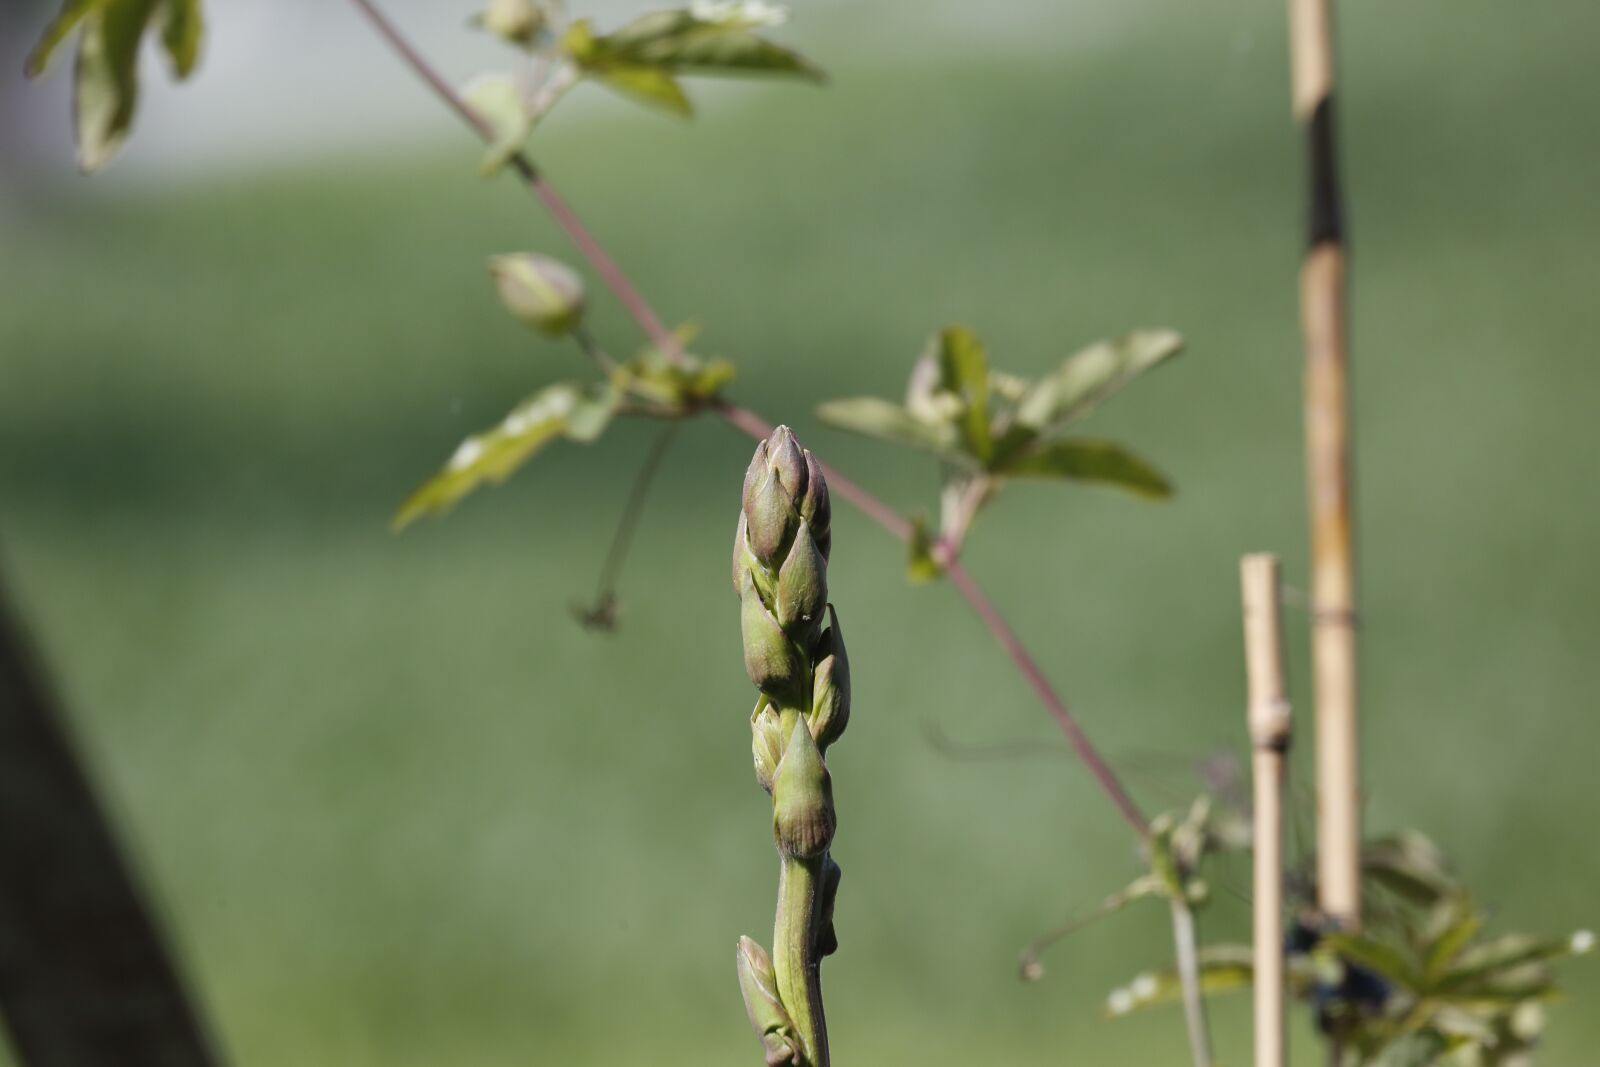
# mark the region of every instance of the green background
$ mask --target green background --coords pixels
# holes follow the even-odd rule
[[[749,442],[711,421],[690,426],[669,459],[623,584],[623,630],[603,637],[573,625],[652,427],[622,424],[594,447],[558,446],[507,485],[396,538],[385,525],[401,498],[471,433],[545,381],[585,373],[575,352],[533,338],[499,312],[482,263],[493,251],[569,249],[520,187],[475,179],[476,151],[464,134],[361,154],[141,182],[118,174],[24,187],[0,222],[0,551],[227,1049],[240,1064],[755,1063],[732,972],[736,935],[767,937],[776,875],[765,799],[751,780],[736,615],[725,564]],[[898,392],[923,338],[948,321],[975,327],[999,367],[1033,375],[1093,338],[1148,324],[1182,329],[1190,350],[1093,418],[1169,471],[1180,495],[1161,506],[1090,488],[1017,488],[977,528],[968,559],[1149,809],[1183,803],[1205,754],[1244,748],[1236,557],[1278,549],[1295,587],[1305,572],[1296,285],[1300,172],[1277,4],[1118,4],[1117,30],[1078,48],[1076,22],[1032,4],[974,7],[969,28],[922,35],[914,4],[807,11],[796,34],[835,77],[825,90],[773,84],[714,91],[693,126],[637,112],[599,92],[538,134],[535,155],[669,319],[701,321],[703,350],[739,361],[736,395],[906,511],[933,506],[931,463],[819,427],[810,410],[833,395]],[[1592,3],[1344,4],[1344,111],[1354,261],[1368,810],[1374,830],[1416,825],[1441,840],[1506,928],[1557,933],[1596,921],[1594,650],[1600,633],[1595,264],[1597,9]],[[1103,994],[1170,955],[1163,909],[1136,907],[1064,943],[1040,985],[1014,979],[1018,946],[1135,874],[1133,842],[1006,661],[949,586],[907,587],[902,549],[852,511],[839,512],[831,580],[855,665],[855,718],[831,759],[840,814],[840,953],[828,966],[830,1030],[844,1064],[1184,1063],[1177,1011],[1104,1022]],[[1554,1010],[1545,1064],[1588,1065],[1600,1036],[1600,969],[1581,961],[1567,968],[1573,1003]],[[1216,1003],[1223,1063],[1248,1063],[1245,998]],[[1014,760],[955,761],[929,741],[936,729],[964,743],[1030,742]],[[1208,936],[1243,938],[1245,907],[1226,888],[1203,920]],[[594,320],[607,345],[626,353],[639,339],[613,302],[600,297]],[[1305,616],[1293,613],[1294,673],[1303,692]],[[420,117],[436,105],[386,70]]]

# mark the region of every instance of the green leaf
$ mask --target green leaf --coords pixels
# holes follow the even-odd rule
[[[908,541],[908,579],[912,585],[926,584],[942,576],[943,568],[933,554],[934,539],[925,518],[919,515],[913,519],[911,536]]]
[[[686,349],[698,333],[698,326],[688,322],[675,330],[677,358],[673,361],[657,346],[647,346],[636,357],[616,370],[613,381],[619,390],[644,397],[672,413],[687,413],[716,399],[722,388],[735,379],[736,367],[725,359],[703,359]]]
[[[1447,906],[1447,922],[1430,938],[1423,964],[1424,985],[1430,987],[1439,979],[1482,929],[1485,917],[1472,904],[1470,900],[1463,897]]]
[[[624,95],[684,117],[692,116],[693,106],[678,80],[668,71],[660,68],[641,65],[613,65],[591,73],[590,77],[601,84]]]
[[[479,168],[481,176],[490,177],[501,171],[524,146],[536,120],[528,107],[523,91],[515,78],[507,74],[484,74],[475,78],[462,88],[461,97],[476,114],[488,124],[492,132]]]
[[[795,76],[816,81],[823,80],[821,71],[795,52],[764,39],[750,21],[736,17],[706,19],[686,10],[667,10],[643,15],[609,35],[595,38],[590,63],[628,63],[686,73],[709,74],[771,74]]]
[[[1217,945],[1200,948],[1198,961],[1201,993],[1207,995],[1228,992],[1250,987],[1253,980],[1253,959],[1250,947],[1245,945]],[[1182,981],[1174,968],[1138,975],[1124,987],[1115,990],[1107,997],[1106,1010],[1109,1016],[1120,1016],[1138,1010],[1165,1004],[1180,1002],[1183,994]]]
[[[1417,969],[1400,950],[1371,936],[1353,933],[1330,933],[1324,937],[1321,946],[1343,959],[1372,971],[1392,984],[1403,989],[1416,991],[1421,984]]]
[[[876,397],[856,397],[825,402],[817,408],[817,416],[827,424],[880,440],[930,453],[952,461],[962,461],[956,429],[951,424],[920,419],[903,407]]]
[[[1182,338],[1174,332],[1166,330],[1143,330],[1092,345],[1070,356],[1058,370],[1036,382],[1019,402],[1016,420],[1019,427],[1038,432],[1080,419],[1142,374],[1176,355],[1182,348]]]
[[[84,18],[74,74],[74,111],[79,167],[88,174],[98,170],[115,157],[126,139],[137,106],[139,45],[156,7],[154,0],[112,0]]]
[[[421,516],[446,512],[461,499],[482,485],[501,483],[548,444],[562,436],[585,443],[595,440],[605,430],[618,404],[619,396],[611,384],[585,385],[562,383],[545,388],[515,407],[500,424],[464,440],[442,470],[408,497],[394,518],[392,526],[398,531]]]
[[[186,78],[193,70],[198,60],[204,25],[200,0],[165,0],[162,39],[177,78]]]
[[[1365,875],[1412,903],[1424,906],[1433,906],[1444,900],[1461,894],[1461,886],[1449,872],[1443,853],[1436,844],[1420,832],[1407,830],[1370,841],[1362,847],[1362,866]]]
[[[941,331],[938,346],[938,361],[942,389],[958,397],[962,405],[959,421],[967,449],[982,465],[987,466],[994,452],[990,429],[988,405],[990,376],[985,348],[972,331],[964,327],[954,326]]]
[[[180,80],[192,72],[198,57],[203,29],[199,0],[66,0],[26,61],[25,72],[29,78],[43,74],[61,45],[73,32],[80,32],[74,71],[73,114],[79,166],[85,172],[95,172],[115,157],[131,129],[138,98],[138,64],[141,39],[158,14],[162,17],[162,40]]]
[[[1008,477],[1055,478],[1098,483],[1114,486],[1151,499],[1164,499],[1172,494],[1172,485],[1161,472],[1141,458],[1114,442],[1080,438],[1068,438],[1046,442],[1009,459],[995,472]]]
[[[27,78],[36,78],[43,74],[48,68],[56,50],[90,13],[105,6],[108,0],[65,0],[60,11],[47,27],[26,61],[24,71]]]
[[[1459,993],[1473,991],[1491,992],[1497,979],[1534,964],[1540,964],[1588,952],[1594,937],[1585,930],[1569,937],[1557,939],[1537,938],[1522,934],[1508,934],[1469,948],[1458,957],[1456,963],[1435,985],[1442,993]]]

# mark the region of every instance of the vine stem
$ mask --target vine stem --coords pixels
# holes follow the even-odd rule
[[[933,553],[953,584],[1015,664],[1100,787],[1138,837],[1148,837],[1148,820],[1051,684],[1037,662],[973,576],[963,566],[953,545],[940,541]],[[508,164],[532,191],[650,339],[671,360],[681,359],[680,345],[649,304],[560,193],[544,177],[525,152],[517,152]],[[412,71],[453,111],[486,140],[493,130],[426,60],[372,0],[351,0]],[[831,467],[823,466],[831,493],[844,499],[897,539],[909,542],[913,524],[873,494]],[[759,441],[769,435],[773,427],[753,411],[731,403],[720,403],[711,408],[729,424]]]

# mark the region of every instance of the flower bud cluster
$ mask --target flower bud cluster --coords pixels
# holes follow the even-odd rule
[[[831,504],[821,466],[784,426],[758,445],[745,477],[733,554],[733,585],[740,598],[745,665],[750,678],[762,694],[751,720],[753,759],[759,783],[774,796],[775,830],[781,849],[788,855],[810,859],[825,853],[833,835],[834,815],[828,773],[821,754],[844,732],[850,713],[849,663],[836,615],[828,602],[827,565],[831,542]]]

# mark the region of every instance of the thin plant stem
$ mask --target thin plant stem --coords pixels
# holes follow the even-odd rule
[[[949,551],[941,561],[954,586],[962,593],[1018,667],[1107,796],[1139,837],[1147,836],[1147,820],[1024,647],[979,586]],[[678,342],[625,274],[554,187],[547,182],[524,152],[513,155],[509,165],[536,195],[649,338],[670,360],[680,355]],[[372,0],[351,0],[412,70],[480,136],[492,136],[488,126],[409,42]],[[858,508],[870,519],[903,542],[911,540],[913,525],[886,504],[835,469],[823,467],[831,492]],[[726,422],[759,441],[772,431],[771,424],[746,408],[724,402],[713,408]]]
[[[630,489],[625,506],[602,566],[592,607],[580,612],[580,619],[587,624],[605,628],[614,628],[618,583],[634,536],[642,518],[644,506],[650,490],[674,439],[679,425],[678,421],[670,421],[659,431]]]
[[[1256,553],[1240,560],[1247,685],[1247,723],[1252,746],[1254,845],[1253,900],[1253,974],[1255,1067],[1286,1067],[1285,1007],[1285,956],[1283,930],[1284,865],[1283,854],[1284,832],[1283,799],[1292,724],[1285,677],[1281,611],[1280,570],[1276,556]]]
[[[1198,940],[1193,911],[1185,900],[1176,895],[1169,898],[1174,939],[1176,967],[1180,980],[1186,1028],[1194,1067],[1211,1067],[1212,1057],[1209,1027],[1199,971]]]
[[[1360,805],[1355,562],[1352,513],[1351,432],[1345,239],[1334,110],[1335,66],[1331,0],[1289,0],[1294,115],[1304,128],[1307,146],[1308,234],[1300,291],[1305,354],[1305,419],[1312,557],[1312,655],[1318,799],[1318,889],[1320,910],[1348,929],[1360,925]]]

